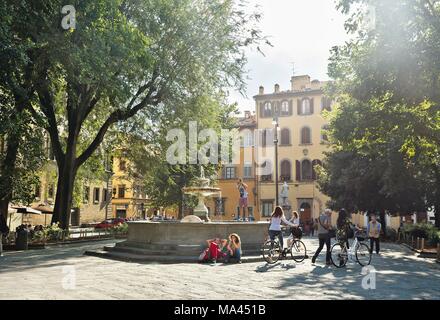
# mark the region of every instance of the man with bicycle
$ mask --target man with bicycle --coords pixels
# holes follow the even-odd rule
[[[330,232],[332,229],[331,223],[331,219],[332,211],[329,209],[325,209],[325,212],[318,219],[318,232],[319,246],[312,259],[312,264],[314,264],[317,258],[325,245],[326,245],[326,265],[331,265],[331,251],[330,253],[331,245],[331,236]]]

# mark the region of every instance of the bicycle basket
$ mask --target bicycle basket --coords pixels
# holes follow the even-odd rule
[[[294,238],[301,239],[303,234],[302,229],[299,227],[292,227],[291,230],[291,234],[292,234]]]

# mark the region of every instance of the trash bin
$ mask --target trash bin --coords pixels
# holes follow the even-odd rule
[[[17,233],[16,244],[16,250],[28,250],[28,230],[21,230]]]

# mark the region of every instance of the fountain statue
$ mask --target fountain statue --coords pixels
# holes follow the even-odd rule
[[[221,188],[210,187],[210,179],[206,178],[205,175],[203,166],[200,166],[200,177],[196,179],[194,186],[185,187],[181,190],[185,193],[183,194],[193,195],[198,198],[198,203],[194,210],[194,215],[206,221],[210,221],[209,217],[209,213],[207,208],[204,202],[207,197],[217,196],[221,196]]]

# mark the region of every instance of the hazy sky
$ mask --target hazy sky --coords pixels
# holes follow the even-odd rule
[[[336,10],[334,0],[248,0],[250,7],[259,6],[259,11],[264,15],[259,27],[275,47],[265,46],[264,51],[266,57],[256,52],[249,52],[248,75],[247,98],[243,97],[238,93],[232,92],[230,98],[230,102],[238,102],[241,111],[246,110],[254,110],[254,101],[252,97],[258,93],[258,87],[263,84],[266,92],[273,92],[274,83],[280,84],[282,90],[289,89],[292,72],[292,62],[295,62],[295,75],[309,74],[312,79],[328,80],[327,71],[328,58],[331,47],[342,44],[348,38],[343,27],[344,21],[344,16]]]

